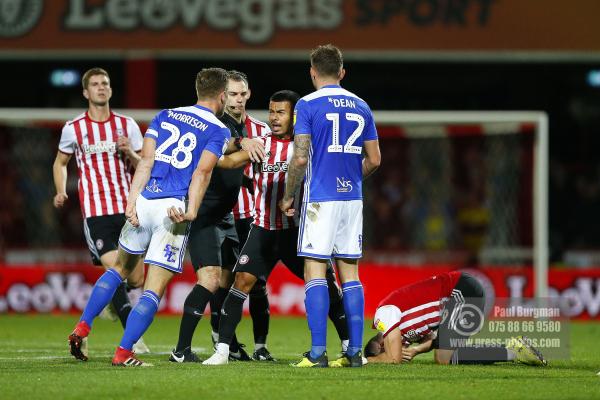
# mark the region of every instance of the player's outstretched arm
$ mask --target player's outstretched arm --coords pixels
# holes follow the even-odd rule
[[[308,163],[309,152],[311,143],[311,135],[305,134],[294,136],[294,154],[288,170],[284,196],[279,205],[281,210],[289,216],[293,215],[294,210],[291,207],[294,197],[300,186],[304,178]]]
[[[172,207],[168,209],[168,217],[174,222],[178,223],[186,221],[191,221],[195,220],[200,206],[211,178],[212,172],[218,161],[217,156],[212,152],[208,150],[203,150],[201,157],[196,168],[193,173],[189,189],[188,190],[188,206],[186,211]]]
[[[223,155],[218,161],[217,166],[221,168],[228,169],[232,169],[239,168],[246,165],[250,160],[250,156],[248,152],[241,150],[243,151],[238,151],[227,155]]]
[[[141,158],[138,164],[132,181],[129,195],[127,201],[127,205],[125,213],[128,221],[135,226],[139,226],[135,205],[137,198],[148,182],[154,162],[156,143],[155,139],[150,137],[145,137],[141,153]]]
[[[56,195],[54,196],[53,203],[54,207],[61,208],[64,204],[68,197],[66,193],[67,169],[68,162],[70,161],[72,155],[64,153],[59,151],[54,162],[53,167],[53,173],[54,183],[56,191]]]
[[[377,355],[372,357],[368,357],[369,363],[377,363],[398,364],[403,361],[402,344],[402,338],[401,333],[399,329],[393,329],[384,339],[384,345],[385,351],[384,351]]]
[[[263,140],[260,138],[239,138],[230,141],[224,153],[225,154],[231,154],[241,150],[248,152],[250,160],[253,162],[260,162],[264,160],[266,153]]]
[[[377,139],[375,140],[369,140],[364,142],[365,157],[363,158],[362,167],[362,172],[363,178],[367,178],[369,176],[380,166],[381,162],[381,154],[379,144]]]

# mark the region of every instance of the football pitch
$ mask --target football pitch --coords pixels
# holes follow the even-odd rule
[[[434,366],[431,355],[422,355],[411,363],[396,366],[368,365],[360,369],[298,369],[290,367],[310,345],[306,321],[301,318],[272,318],[268,347],[277,359],[277,363],[239,362],[217,367],[209,367],[196,364],[176,364],[168,362],[168,355],[176,341],[179,323],[179,317],[157,317],[144,338],[153,352],[139,357],[154,364],[152,368],[116,368],[109,363],[122,332],[120,324],[98,319],[89,340],[90,362],[75,361],[68,352],[67,337],[77,318],[73,315],[0,315],[0,399],[93,399],[108,398],[157,399],[365,399],[387,399],[392,398],[421,399],[583,399],[600,398],[600,377],[596,375],[600,368],[600,323],[573,323],[571,330],[571,360],[552,360],[547,368],[537,368],[511,364],[484,366]],[[212,353],[208,318],[203,318],[196,332],[193,347],[204,360]],[[237,332],[241,342],[248,343],[249,353],[253,347],[250,321],[244,317]],[[329,325],[329,359],[340,353],[334,328]],[[366,339],[375,332],[365,327]]]

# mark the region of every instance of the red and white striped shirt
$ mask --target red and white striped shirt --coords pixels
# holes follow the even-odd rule
[[[117,141],[119,136],[129,137],[131,148],[135,151],[140,151],[143,143],[142,135],[138,126],[132,118],[111,112],[108,121],[92,121],[86,112],[67,122],[63,128],[59,145],[59,151],[68,154],[75,154],[78,167],[79,179],[78,186],[81,209],[84,218],[124,213],[132,177],[128,169],[129,165],[125,156],[117,151]]]
[[[232,210],[235,220],[240,219],[249,218],[254,216],[254,204],[253,197],[249,190],[246,187],[242,186],[238,197],[238,201]],[[248,138],[252,138],[263,137],[270,133],[270,129],[268,125],[248,115],[247,114],[245,121],[246,130],[248,134]],[[244,169],[245,175],[251,178],[253,177],[253,165],[249,162]]]
[[[372,327],[383,333],[384,337],[395,328],[400,329],[404,343],[420,342],[439,326],[444,298],[449,298],[461,275],[460,271],[455,271],[434,276],[430,278],[401,288],[394,291],[381,301],[376,311]]]
[[[268,154],[262,163],[254,165],[254,197],[255,209],[254,224],[268,230],[278,230],[297,227],[299,223],[299,219],[297,214],[293,217],[288,217],[279,209],[278,204],[284,194],[288,168],[293,156],[293,139],[280,139],[271,135],[264,138],[265,150]],[[293,208],[299,210],[301,195],[295,198]]]

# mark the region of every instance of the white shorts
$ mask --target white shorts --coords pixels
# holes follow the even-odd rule
[[[298,242],[298,255],[301,256],[321,259],[340,258],[360,258],[362,254],[362,230],[363,220],[362,209],[363,205],[362,200],[352,200],[350,201],[337,201],[304,203],[302,207],[300,227]]]
[[[190,227],[190,223],[172,223],[167,214],[167,209],[172,206],[185,210],[185,203],[180,199],[173,198],[155,199],[149,200],[140,195],[136,202],[136,209],[140,226],[136,228],[127,221],[123,227],[119,239],[119,246],[127,252],[133,254],[142,254],[146,252],[145,263],[153,264],[174,272],[181,273],[183,269],[182,265]]]

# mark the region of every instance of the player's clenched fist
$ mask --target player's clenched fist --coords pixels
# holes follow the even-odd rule
[[[136,209],[135,202],[128,202],[125,212],[125,215],[128,222],[135,227],[139,227],[139,222]]]
[[[59,193],[55,195],[53,200],[53,204],[55,208],[59,208],[63,207],[65,203],[68,199],[68,195],[65,193]]]

